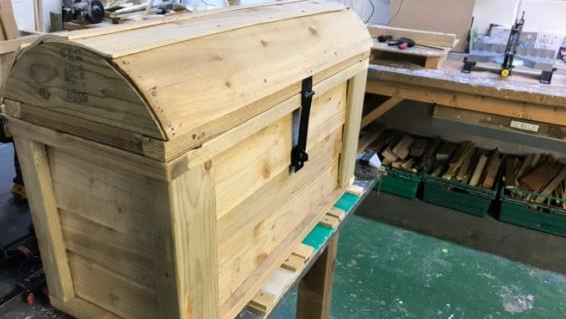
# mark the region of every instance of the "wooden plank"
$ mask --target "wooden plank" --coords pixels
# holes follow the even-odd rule
[[[65,33],[61,33],[62,36],[69,40],[75,40],[93,37],[132,30],[140,28],[144,28],[167,23],[174,23],[180,20],[188,20],[203,17],[208,15],[229,12],[237,10],[269,6],[273,6],[273,3],[259,3],[257,4],[246,5],[229,8],[223,8],[213,9],[169,16],[165,16],[161,19],[138,21],[131,22],[131,23],[99,27],[94,29]],[[291,0],[287,1],[281,1],[287,3],[303,1],[304,0]]]
[[[305,261],[306,260],[298,256],[292,254],[282,263],[281,267],[290,271],[297,272],[301,271],[304,267]]]
[[[334,207],[332,207],[327,213],[328,215],[333,216],[337,218],[341,221],[343,221],[346,215],[345,211],[341,209]]]
[[[338,16],[331,14],[317,16],[317,24],[326,31],[316,36],[303,25],[311,22],[311,17],[276,22],[257,28],[244,28],[153,50],[149,52],[132,55],[114,60],[132,80],[150,104],[166,133],[172,139],[184,137],[186,143],[194,147],[274,106],[270,96],[293,85],[297,85],[297,94],[300,90],[298,80],[320,73],[347,60],[364,61],[369,55],[370,43],[366,33],[355,32],[360,29],[359,20],[348,19],[349,12]],[[181,64],[196,65],[194,61],[216,61],[206,64],[206,73],[193,67],[177,68]],[[176,63],[162,63],[163,56],[177,56],[180,51],[185,52]],[[289,55],[287,43],[296,43],[293,54]],[[334,49],[325,51],[331,40]],[[257,68],[258,61],[266,61],[261,68]],[[345,23],[337,27],[337,19]],[[287,99],[292,93],[282,96],[283,100]],[[258,103],[267,97],[268,102]],[[234,68],[242,72],[233,72]],[[224,43],[231,43],[229,48]]]
[[[520,179],[520,186],[525,189],[535,192],[541,192],[553,179],[561,170],[561,164],[557,162],[551,161],[553,162],[547,162],[539,166],[531,172],[526,175]]]
[[[410,135],[406,134],[405,134],[397,144],[393,147],[392,152],[396,155],[401,159],[405,159],[409,154],[409,150],[411,145],[414,141],[414,140]]]
[[[330,239],[327,247],[323,253],[318,259],[307,274],[301,281],[298,288],[297,311],[297,319],[327,319],[329,315],[332,296],[332,290],[335,268],[336,257],[338,245],[338,233]]]
[[[73,276],[77,296],[110,311],[115,314],[122,317],[131,316],[135,316],[135,318],[146,319],[156,318],[158,315],[157,297],[154,290],[149,290],[133,281],[117,275],[113,270],[104,268],[96,263],[85,259],[80,256],[73,253],[69,253],[69,262]]]
[[[158,194],[166,193],[169,197],[168,211],[160,207],[158,202],[157,208],[162,212],[169,211],[171,215],[160,213],[155,215],[155,222],[157,230],[155,237],[156,251],[159,259],[157,281],[159,297],[160,318],[220,318],[219,290],[218,283],[217,226],[215,189],[213,161],[202,157],[199,165],[195,165],[190,171],[172,181],[167,190],[158,190]]]
[[[515,183],[516,179],[516,175],[518,171],[518,159],[509,157],[505,159],[505,187],[513,187],[517,185]]]
[[[344,126],[342,150],[341,154],[339,175],[338,177],[340,186],[345,187],[349,186],[349,182],[354,173],[355,164],[357,153],[358,143],[363,107],[364,93],[366,85],[367,75],[367,70],[364,70],[349,80],[348,89],[346,121]]]
[[[395,38],[405,37],[413,39],[419,44],[441,47],[453,48],[456,43],[456,35],[451,33],[446,33],[402,28],[373,24],[368,24],[368,29],[372,37],[376,38],[381,35],[391,35]]]
[[[493,113],[497,111],[507,111],[507,114],[498,114],[504,116],[511,113],[512,109],[518,114],[536,115],[532,117],[524,116],[524,119],[537,120],[536,114],[539,109],[547,113],[553,111],[564,112],[566,101],[566,93],[551,86],[535,83],[531,81],[502,81],[496,74],[488,78],[474,74],[467,76],[458,72],[440,72],[432,70],[413,70],[381,65],[371,65],[368,73],[368,93],[379,94],[389,96],[397,96],[405,98],[455,107],[459,105],[466,109],[489,113]],[[475,97],[473,105],[469,96]],[[491,107],[497,110],[489,112]],[[473,108],[476,103],[479,108]],[[461,102],[459,98],[465,98]],[[558,110],[553,110],[554,106]]]
[[[537,104],[520,101],[502,99],[479,95],[432,89],[431,87],[424,88],[402,84],[377,83],[369,82],[368,87],[368,92],[373,93],[430,103],[435,103],[448,106],[470,110],[522,119],[566,126],[566,109],[559,107],[550,107],[546,105]],[[510,96],[514,98],[516,94],[510,93]]]
[[[6,82],[4,95],[9,99],[24,103],[56,113],[61,113],[84,120],[106,125],[160,140],[166,140],[167,137],[144,99],[130,81],[116,66],[99,55],[82,47],[72,47],[59,43],[42,43],[28,49],[25,54],[20,55],[14,65]],[[38,83],[49,82],[39,89]],[[45,117],[46,121],[54,121],[50,117]],[[64,123],[68,126],[73,126],[73,123]]]
[[[358,154],[364,151],[373,143],[379,139],[385,131],[386,127],[382,125],[373,125],[368,129],[362,130],[360,133],[360,138],[358,142]]]
[[[17,136],[14,140],[18,154],[26,188],[26,194],[29,199],[31,213],[39,246],[47,282],[50,288],[50,295],[64,302],[74,298],[74,289],[58,212],[55,199],[46,149],[44,145],[21,136]]]
[[[243,200],[258,190],[281,172],[288,172],[291,161],[290,157],[291,143],[291,113],[280,120],[264,128],[237,145],[230,148],[221,154],[215,157],[216,169],[217,210],[219,218],[239,204]],[[346,82],[315,98],[310,112],[307,152],[309,152],[323,140],[330,136],[338,129],[344,125],[345,117]],[[304,165],[309,166],[308,162]]]
[[[495,150],[491,151],[486,165],[486,169],[483,174],[481,185],[485,188],[492,189],[499,167],[500,163],[501,163],[499,150],[496,148]]]
[[[163,163],[134,154],[76,137],[24,122],[12,117],[9,117],[10,130],[16,135],[35,140],[43,144],[54,147],[65,152],[87,160],[96,162],[118,170],[118,169],[142,175],[161,180],[169,180],[173,178],[172,172],[182,173],[187,166],[186,161],[178,163],[176,167],[171,167]]]
[[[322,173],[317,174],[304,184],[291,187],[283,187],[276,197],[266,195],[267,191],[260,197],[260,193],[248,202],[257,204],[248,213],[257,216],[237,231],[231,234],[227,234],[225,229],[234,227],[230,225],[223,226],[224,222],[233,220],[225,217],[218,224],[224,227],[219,232],[219,236],[228,237],[228,241],[220,241],[219,254],[220,269],[219,274],[221,301],[226,312],[232,313],[239,310],[234,308],[246,301],[239,295],[234,295],[235,290],[246,295],[254,292],[251,287],[261,287],[262,283],[257,281],[257,276],[267,279],[269,274],[263,272],[275,270],[291,254],[292,250],[304,237],[299,236],[291,238],[291,234],[296,234],[294,230],[300,227],[301,233],[310,231],[326,212],[331,204],[327,202],[327,198],[335,199],[335,192],[337,192],[337,157],[330,166],[323,164]],[[232,216],[248,221],[247,214],[238,213]],[[306,190],[314,188],[319,190],[315,197]],[[316,207],[306,215],[303,207]],[[282,247],[286,241],[292,241]],[[268,264],[276,261],[276,265]],[[278,207],[275,211],[271,207]],[[241,220],[236,224],[242,224]]]
[[[319,222],[319,225],[330,228],[335,229],[339,226],[340,222],[340,221],[337,217],[329,215],[325,215]]]
[[[145,290],[155,292],[154,261],[153,241],[147,238],[143,240],[97,223],[90,221],[76,213],[60,210],[62,227],[67,250],[84,259],[90,263],[94,263],[111,271],[115,274],[125,278],[135,283],[136,287],[141,287]],[[74,282],[83,280],[78,273],[73,273]]]
[[[566,166],[563,166],[559,173],[555,176],[553,180],[547,185],[541,193],[543,195],[551,195],[553,191],[559,187],[560,183],[562,183],[566,177]],[[543,202],[545,198],[540,196],[535,199],[536,202],[541,203]]]
[[[455,177],[459,169],[463,164],[464,161],[469,158],[471,154],[474,150],[474,143],[467,141],[459,145],[456,153],[452,157],[449,163],[449,167],[445,175],[451,178]]]
[[[389,97],[388,99],[362,118],[361,128],[363,128],[370,124],[380,117],[385,113],[393,108],[399,104],[403,100],[398,97]]]
[[[415,143],[412,143],[410,148],[409,155],[412,157],[422,157],[424,154],[427,148],[428,143],[428,139],[424,138],[416,138],[414,142]]]
[[[346,193],[347,193],[355,195],[360,196],[364,194],[365,190],[363,187],[356,185],[351,185],[347,188],[346,189]]]
[[[458,170],[458,172],[456,176],[456,180],[460,182],[462,182],[466,180],[470,177],[471,177],[470,171],[473,155],[472,153],[471,156],[467,157],[463,162],[461,166]]]
[[[11,1],[0,1],[0,18],[5,36],[5,40],[9,40],[14,39],[20,36],[20,32],[17,26],[14,15]]]
[[[8,40],[1,42],[0,43],[0,55],[1,55],[19,50],[19,49],[27,46],[31,43],[38,39],[41,35],[37,34],[29,34],[31,35],[27,35],[16,38],[17,39]]]
[[[248,306],[257,311],[263,314],[268,314],[272,310],[276,303],[276,296],[264,290],[260,290],[249,303]]]
[[[522,178],[531,166],[532,163],[535,155],[533,154],[528,154],[524,159],[516,174],[514,183],[519,186],[519,179]]]
[[[482,177],[484,169],[486,165],[488,158],[486,155],[482,154],[479,158],[476,165],[469,184],[471,186],[477,186],[480,182],[480,178]]]
[[[292,254],[301,258],[305,260],[306,261],[310,259],[314,253],[314,248],[310,246],[301,243],[293,250]]]
[[[158,154],[150,153],[145,150],[147,137],[111,126],[107,124],[99,123],[67,114],[58,112],[53,112],[47,109],[13,101],[11,100],[5,100],[11,106],[10,115],[23,121],[55,130],[63,131],[73,135],[80,136],[87,139],[97,141],[107,145],[150,157],[159,160],[163,159],[163,154]],[[17,113],[14,113],[15,104],[17,104]]]
[[[287,231],[287,237],[264,261],[254,272],[251,276],[246,279],[240,286],[230,297],[222,307],[226,310],[223,319],[229,319],[234,318],[245,305],[247,299],[254,296],[249,293],[258,289],[267,281],[274,270],[273,266],[278,260],[283,261],[285,257],[285,253],[288,253],[290,247],[297,243],[297,238],[304,238],[317,222],[320,214],[328,210],[331,205],[342,195],[342,190],[337,189],[325,198],[329,200],[321,203],[315,208],[313,214],[304,218],[300,224],[290,232]],[[238,301],[234,298],[241,297]]]
[[[43,23],[43,1],[41,0],[33,0],[34,16],[35,30],[41,32],[45,31],[44,30]]]
[[[398,158],[398,156],[391,150],[391,146],[388,146],[382,153],[382,155],[385,159],[391,161],[389,162],[393,162],[397,160]]]
[[[262,113],[246,121],[218,136],[206,142],[199,148],[191,151],[190,156],[198,156],[204,154],[212,158],[222,153],[232,146],[240,143],[262,129],[289,114],[300,106],[300,98],[299,89],[297,85],[297,90],[295,94],[290,97],[287,95],[281,95],[283,101]],[[323,80],[313,85],[313,89],[316,93],[315,97],[324,95],[330,90],[367,68],[368,61],[364,60],[353,64]],[[167,158],[172,157],[179,154],[167,151]],[[186,148],[179,146],[175,146],[171,148],[175,150],[183,150]]]
[[[230,34],[251,26],[286,23],[308,18],[314,15],[321,16],[325,15],[339,14],[346,11],[342,4],[328,2],[322,3],[315,1],[302,1],[264,7],[246,8],[202,16],[191,19],[179,19],[173,23],[164,23],[148,27],[132,29],[128,32],[115,32],[107,35],[103,34],[83,39],[76,39],[74,42],[96,49],[107,56],[115,59],[144,52],[178,44],[192,40],[198,40],[204,38],[209,38],[219,34]]]

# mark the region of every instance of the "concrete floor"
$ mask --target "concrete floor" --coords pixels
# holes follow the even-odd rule
[[[463,247],[453,243],[399,228],[384,223],[397,224],[474,247],[505,255],[505,250],[524,251],[507,255],[512,258],[535,264],[541,259],[540,266],[549,269],[565,269],[566,263],[553,264],[563,259],[551,257],[547,254],[559,254],[558,247],[566,247],[560,238],[514,227],[509,229],[502,226],[493,226],[498,222],[488,219],[484,220],[416,201],[410,201],[388,195],[372,193],[344,228],[340,239],[331,315],[332,319],[397,318],[445,318],[449,319],[468,318],[563,318],[566,311],[566,276],[543,270],[504,258]],[[12,146],[0,146],[0,226],[0,242],[4,243],[24,230],[30,217],[10,199],[9,190],[13,173],[11,162]],[[39,304],[30,307],[20,302],[16,307],[0,308],[0,318],[29,319],[58,319],[67,317]],[[292,293],[272,317],[276,319],[294,318],[296,293]],[[502,227],[498,236],[486,234],[493,232],[493,227]],[[0,286],[10,282],[3,280],[0,271]]]

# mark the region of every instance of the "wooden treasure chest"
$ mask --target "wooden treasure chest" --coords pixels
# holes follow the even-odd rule
[[[21,163],[53,306],[79,318],[234,318],[343,192],[353,174],[371,39],[365,26],[352,11],[337,3],[314,1],[292,1],[233,8],[59,34],[44,37],[19,52],[4,89],[6,111]]]

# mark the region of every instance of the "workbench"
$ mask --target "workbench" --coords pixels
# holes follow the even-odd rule
[[[441,105],[435,112],[435,117],[453,120],[486,127],[561,141],[566,138],[566,75],[556,73],[551,85],[539,83],[537,74],[527,71],[517,71],[507,78],[500,77],[495,68],[489,66],[481,67],[469,74],[461,73],[463,54],[451,54],[440,69],[434,70],[401,65],[384,65],[370,64],[366,92],[381,95],[388,98],[376,108],[366,112],[362,121],[362,128],[372,122],[404,100],[410,100]]]

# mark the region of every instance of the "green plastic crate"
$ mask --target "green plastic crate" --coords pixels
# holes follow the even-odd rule
[[[460,182],[452,181],[429,175],[424,175],[424,185],[423,200],[426,202],[460,211],[477,216],[482,217],[486,215],[491,205],[497,196],[497,192],[494,190],[471,186]]]
[[[415,199],[423,176],[416,174],[407,172],[393,168],[385,167],[379,182],[376,186],[376,190],[385,192],[391,194],[410,199]]]
[[[566,210],[553,206],[532,202],[528,202],[514,198],[509,195],[508,191],[504,189],[501,193],[501,205],[499,215],[499,220],[505,222],[532,229],[564,237],[566,237]],[[548,196],[538,194],[525,191],[514,190],[537,197],[540,196],[548,198]],[[553,198],[559,202],[564,202],[564,200]]]

